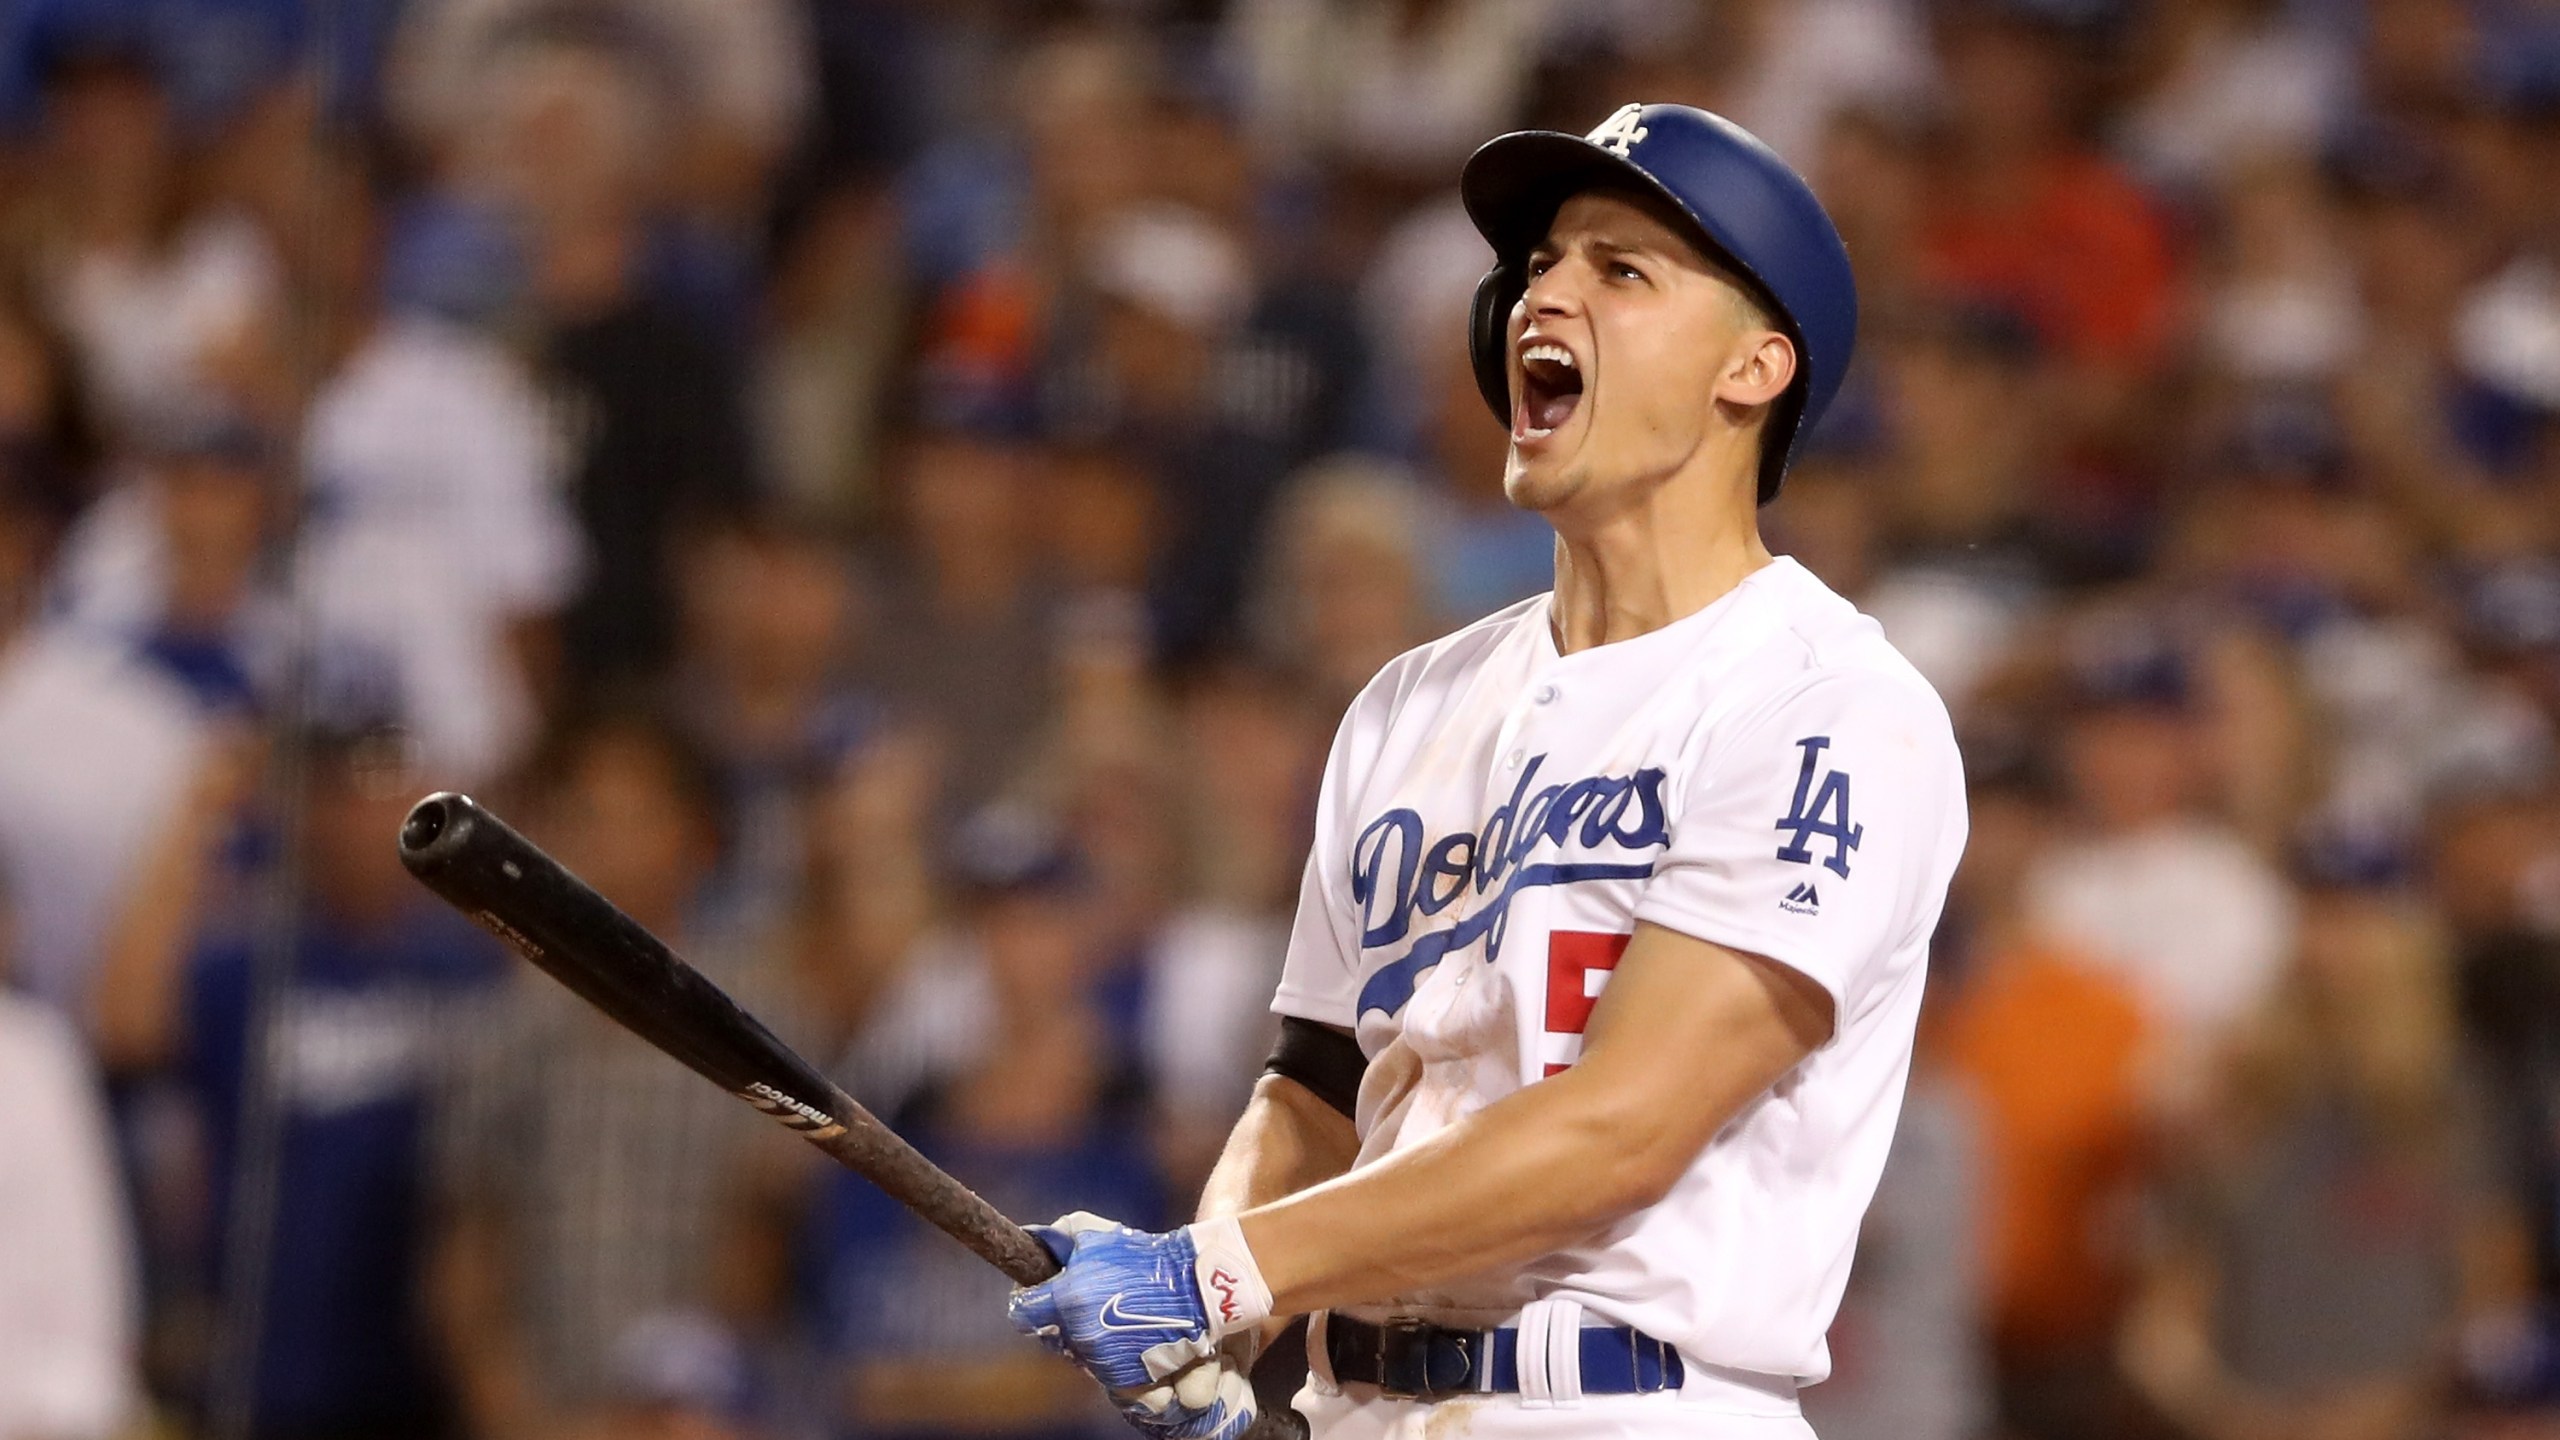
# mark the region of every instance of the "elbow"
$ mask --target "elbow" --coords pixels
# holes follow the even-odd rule
[[[1694,1156],[1684,1155],[1675,1158],[1670,1151],[1656,1146],[1630,1150],[1615,1157],[1611,1179],[1604,1190],[1612,1212],[1605,1218],[1611,1222],[1663,1202],[1687,1171]]]
[[[1567,1189],[1575,1196],[1576,1220],[1586,1228],[1606,1226],[1662,1202],[1694,1164],[1699,1147],[1675,1126],[1666,1123],[1639,1101],[1611,1103],[1608,1097],[1594,1097],[1597,1102],[1580,1106],[1569,1131],[1574,1136],[1573,1151],[1558,1172],[1574,1177]]]

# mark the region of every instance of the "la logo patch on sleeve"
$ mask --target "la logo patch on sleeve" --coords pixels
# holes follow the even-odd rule
[[[1815,859],[1810,845],[1817,840],[1830,841],[1832,853],[1820,863],[1844,879],[1850,875],[1847,853],[1860,847],[1864,826],[1853,824],[1850,817],[1850,776],[1846,771],[1821,764],[1822,753],[1831,743],[1828,736],[1813,736],[1796,741],[1803,754],[1790,812],[1776,822],[1775,829],[1792,832],[1792,838],[1777,850],[1775,859],[1807,865]]]

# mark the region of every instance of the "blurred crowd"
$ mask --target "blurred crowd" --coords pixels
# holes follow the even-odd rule
[[[505,954],[404,876],[390,838],[426,790],[475,792],[660,934],[1008,1214],[1178,1222],[1256,1072],[1324,748],[1344,701],[1396,652],[1549,584],[1550,532],[1502,501],[1503,434],[1475,394],[1461,322],[1488,255],[1453,199],[1470,148],[1522,124],[1584,131],[1626,100],[1700,103],[1746,124],[1811,177],[1850,241],[1865,317],[1857,368],[1766,521],[1772,541],[1878,617],[1958,717],[1975,832],[1938,944],[1918,1071],[1811,1413],[1828,1440],[2414,1440],[2560,1433],[2560,3],[2505,0],[0,0],[0,1418],[0,1440],[1101,1437],[1118,1424],[1081,1378],[1010,1335],[1000,1277]]]

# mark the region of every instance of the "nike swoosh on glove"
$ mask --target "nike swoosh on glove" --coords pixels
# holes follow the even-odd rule
[[[1062,1261],[1062,1271],[1047,1282],[1014,1291],[1007,1313],[1017,1329],[1076,1361],[1100,1382],[1133,1425],[1160,1440],[1239,1440],[1258,1415],[1251,1387],[1241,1370],[1221,1353],[1195,1279],[1196,1249],[1188,1231],[1148,1234],[1080,1213],[1031,1232]]]

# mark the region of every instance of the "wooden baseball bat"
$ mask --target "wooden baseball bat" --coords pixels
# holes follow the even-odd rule
[[[643,927],[503,821],[467,796],[441,791],[417,803],[397,837],[402,864],[423,884],[620,1025],[797,1133],[1021,1285],[1035,1284],[1056,1274],[1059,1265],[1032,1235],[908,1144]],[[1283,1407],[1261,1415],[1246,1440],[1304,1440],[1304,1421]]]

